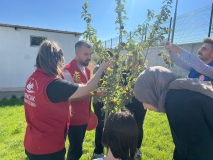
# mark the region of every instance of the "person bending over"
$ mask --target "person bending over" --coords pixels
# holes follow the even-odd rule
[[[169,123],[175,147],[173,158],[175,160],[213,160],[213,93],[213,89],[212,85],[210,81],[205,82],[201,82],[196,78],[187,78],[177,79],[175,75],[169,69],[159,66],[154,66],[156,67],[151,67],[143,71],[138,77],[135,84],[134,89],[134,93],[136,98],[141,102],[142,102],[145,109],[149,109],[158,112],[162,112],[166,113]]]

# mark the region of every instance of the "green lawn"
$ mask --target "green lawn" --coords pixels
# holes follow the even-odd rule
[[[1,119],[0,124],[0,160],[27,160],[25,153],[24,154],[23,139],[26,125],[24,112],[23,105],[23,99],[17,99],[13,97],[13,98],[9,100],[5,100],[0,101],[0,115]],[[171,160],[172,158],[173,150],[174,146],[172,142],[172,139],[167,120],[166,115],[149,111],[148,111],[146,115],[144,126],[144,137],[142,147],[141,149],[143,154],[143,160]],[[86,133],[86,137],[84,143],[84,149],[83,153],[82,160],[87,160],[91,158],[93,152],[94,146],[94,131],[90,131]],[[68,148],[68,143],[66,143],[66,148]]]

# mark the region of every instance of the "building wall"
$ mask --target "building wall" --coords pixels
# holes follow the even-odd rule
[[[0,26],[0,65],[1,63],[0,72],[0,100],[3,98],[9,98],[13,95],[19,97],[23,96],[23,91],[25,83],[27,79],[35,69],[35,62],[38,49],[38,46],[30,46],[30,36],[38,36],[45,37],[50,40],[54,40],[58,42],[64,52],[65,56],[65,64],[69,62],[74,56],[74,47],[75,43],[79,40],[79,36],[76,36],[72,34],[59,33],[33,30],[25,29],[19,29],[18,27],[16,31],[14,28],[8,27],[4,27]],[[147,56],[148,62],[148,66],[154,66],[158,65],[168,67],[164,62],[162,58],[157,55],[161,50],[165,50],[163,46],[159,47],[155,47],[150,49]],[[203,43],[192,43],[188,44],[179,45],[193,54],[197,54],[197,50],[200,48]],[[176,65],[172,69],[177,75],[182,76],[186,76],[189,74]]]
[[[25,85],[27,79],[35,69],[35,62],[38,49],[38,46],[30,46],[30,36],[38,36],[45,37],[49,40],[54,40],[58,42],[64,52],[65,56],[65,64],[69,62],[74,56],[74,47],[75,43],[79,40],[79,36],[76,36],[72,34],[59,33],[34,30],[24,29],[17,28],[16,30],[11,27],[4,27],[0,26],[0,65],[1,63],[0,72],[0,91],[4,91],[22,89]]]

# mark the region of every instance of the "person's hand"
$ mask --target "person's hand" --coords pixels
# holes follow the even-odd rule
[[[101,97],[105,97],[106,95],[104,91],[100,90],[98,91],[94,94],[94,96]]]
[[[181,54],[183,50],[182,48],[170,42],[166,42],[165,47],[169,53],[177,53]]]
[[[100,69],[104,70],[109,67],[110,67],[111,63],[110,59],[109,61],[105,61],[100,64]]]

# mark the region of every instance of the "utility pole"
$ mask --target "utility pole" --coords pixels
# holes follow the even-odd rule
[[[212,22],[213,8],[213,0],[212,1],[212,5],[211,10],[210,21],[209,28],[208,37],[210,37],[212,28]]]
[[[176,22],[177,8],[178,4],[178,0],[176,0],[176,3],[174,17],[173,23],[172,34],[171,41],[173,44],[174,35]]]

